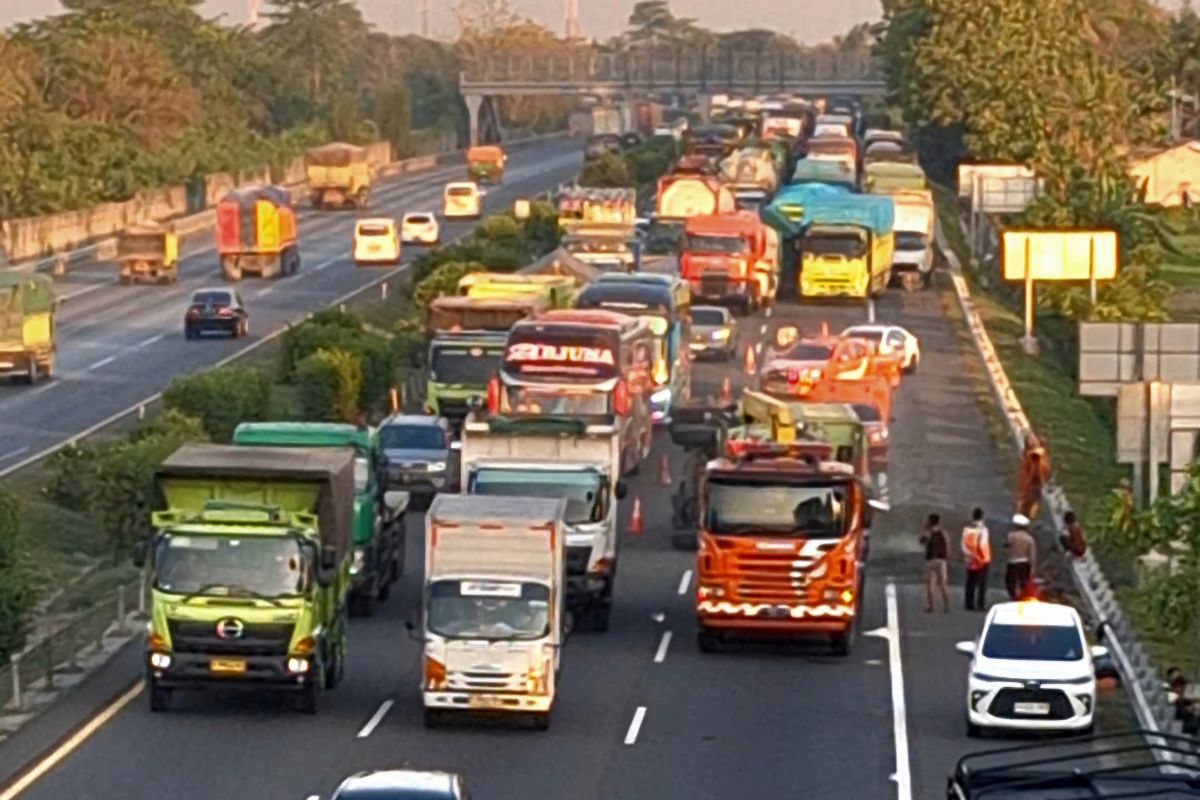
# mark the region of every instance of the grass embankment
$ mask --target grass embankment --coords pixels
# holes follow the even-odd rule
[[[1041,352],[1036,358],[1025,353],[1020,344],[1024,325],[1018,297],[999,286],[983,287],[976,264],[972,262],[952,194],[939,188],[936,192],[940,220],[946,240],[963,265],[974,302],[1009,379],[1032,425],[1046,442],[1054,468],[1054,478],[1084,522],[1085,530],[1096,531],[1103,527],[1106,501],[1121,478],[1129,476],[1128,468],[1115,463],[1115,401],[1080,397],[1077,391],[1075,332],[1067,322],[1044,314],[1034,319]],[[1152,658],[1159,666],[1178,665],[1195,673],[1200,671],[1200,641],[1190,637],[1181,637],[1165,632],[1154,616],[1137,603],[1135,561],[1128,553],[1104,546],[1093,538],[1091,547]],[[1200,269],[1182,265],[1166,267],[1166,278],[1200,310]],[[999,414],[988,386],[973,380],[982,403]],[[1011,460],[1015,469],[1016,451],[1010,443]],[[961,320],[956,301],[951,316]],[[1200,251],[1200,236],[1195,247]]]

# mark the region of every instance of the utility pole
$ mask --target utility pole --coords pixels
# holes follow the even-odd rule
[[[430,39],[430,0],[420,0],[420,26],[421,36],[426,39]]]
[[[259,12],[260,0],[247,0],[247,26],[252,30],[256,30],[259,26],[260,19]]]
[[[579,38],[580,34],[579,11],[578,0],[564,0],[565,34],[567,39]]]

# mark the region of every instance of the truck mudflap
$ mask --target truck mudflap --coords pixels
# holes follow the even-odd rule
[[[525,694],[510,692],[495,692],[489,693],[457,691],[425,691],[422,696],[425,709],[448,710],[456,710],[466,712],[495,713],[526,713],[530,712],[549,713],[555,696],[547,694]]]

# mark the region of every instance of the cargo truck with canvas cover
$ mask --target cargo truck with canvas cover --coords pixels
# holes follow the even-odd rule
[[[810,442],[740,444],[737,454],[720,457],[706,466],[699,510],[696,610],[699,646],[705,653],[719,649],[727,637],[739,635],[791,638],[826,636],[837,655],[849,655],[855,637],[865,570],[865,530],[870,526],[872,506],[886,507],[868,499],[866,489],[852,467],[822,458]]]
[[[850,137],[842,136],[817,136],[808,141],[806,147],[806,158],[810,160],[832,161],[843,164],[849,169],[853,171],[857,182],[859,173],[859,148],[856,140]]]
[[[687,281],[693,297],[699,301],[736,306],[744,313],[773,304],[777,293],[779,272],[779,239],[777,233],[751,213],[741,212],[737,214],[692,217],[686,221],[683,249],[680,258],[680,276]]]
[[[881,161],[866,165],[862,181],[862,189],[864,193],[879,195],[889,195],[902,191],[921,191],[928,190],[928,181],[922,168],[917,164]]]
[[[371,183],[371,173],[365,149],[348,143],[336,142],[308,149],[305,154],[306,180],[312,206],[317,209],[347,207],[362,209],[368,206]]]
[[[865,299],[884,293],[890,281],[894,251],[894,206],[890,197],[843,194],[814,198],[803,211],[805,227],[800,243],[799,293],[801,297],[849,297]]]
[[[605,224],[593,223],[571,226],[560,242],[560,248],[574,258],[599,270],[630,272],[640,270],[643,238],[634,224],[614,223]]]
[[[895,209],[895,249],[893,261],[893,275],[899,279],[904,288],[909,290],[922,286],[929,286],[934,266],[934,242],[936,219],[936,212],[931,190],[901,190],[891,194]]]
[[[740,191],[749,190],[760,192],[767,196],[772,195],[778,187],[780,165],[775,155],[769,147],[759,144],[755,144],[742,147],[721,161],[719,166],[721,179],[733,188],[735,195]]]
[[[597,188],[566,185],[559,188],[556,201],[560,229],[567,232],[580,225],[609,224],[634,226],[637,215],[637,194],[634,188]]]
[[[822,184],[843,188],[848,191],[853,191],[857,188],[855,171],[843,162],[835,161],[805,158],[797,161],[791,177],[791,185]],[[780,194],[787,191],[786,187]]]
[[[509,330],[518,321],[532,317],[547,308],[548,293],[534,294],[518,293],[507,297],[442,296],[430,303],[427,324],[430,339],[427,363],[429,367],[426,388],[426,403],[428,412],[445,417],[456,426],[467,415],[472,399],[486,397],[488,382],[500,367]]]
[[[621,476],[621,431],[608,421],[581,418],[521,415],[493,416],[473,413],[464,426],[462,441],[462,485],[468,494],[495,497],[535,497],[565,500],[565,557],[567,580],[567,601],[577,627],[596,632],[607,631],[613,602],[613,590],[619,562],[618,504],[627,491]]]
[[[569,275],[522,275],[502,273],[474,272],[461,277],[456,294],[464,297],[495,300],[506,299],[534,298],[542,306],[549,309],[569,308],[576,293],[577,281]]]
[[[271,186],[237,189],[227,194],[218,204],[216,212],[216,245],[224,278],[229,281],[238,281],[246,274],[256,274],[263,278],[295,275],[299,270],[300,264],[295,213],[289,194],[283,188]]]
[[[35,273],[27,274],[15,271],[0,271],[0,377],[13,376],[24,379],[31,384],[36,383],[39,378],[52,376],[56,349],[54,317],[59,303],[50,276]]]
[[[467,179],[480,184],[502,184],[506,162],[506,155],[500,147],[493,145],[471,147],[466,152],[467,170]]]
[[[525,715],[538,730],[548,729],[556,694],[564,629],[564,557],[566,500],[525,497],[440,495],[426,514],[425,549],[425,576],[422,606],[423,667],[421,683],[425,725],[438,726],[448,714]]]
[[[237,446],[324,448],[349,448],[355,452],[355,497],[352,535],[353,551],[351,567],[350,610],[353,615],[372,616],[380,603],[389,599],[393,583],[399,580],[405,569],[406,514],[410,498],[407,492],[388,492],[380,470],[383,457],[375,432],[369,428],[340,423],[302,422],[247,422],[237,426],[232,441]]]
[[[321,692],[335,687],[341,681],[345,664],[355,487],[355,453],[347,448],[275,448],[185,444],[159,466],[155,477],[164,510],[152,513],[154,535],[135,547],[134,565],[148,569],[151,591],[151,620],[147,630],[145,672],[151,710],[166,710],[174,690],[236,688],[295,693],[304,712],[315,713]]]

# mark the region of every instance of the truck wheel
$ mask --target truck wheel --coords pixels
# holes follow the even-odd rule
[[[698,647],[702,653],[717,653],[722,651],[722,640],[720,635],[704,629],[700,629],[697,633],[697,643]]]
[[[380,581],[378,591],[378,599],[380,603],[386,603],[390,597],[392,583],[396,578],[396,569],[394,560],[388,565],[387,574]]]
[[[673,549],[694,552],[698,549],[698,543],[696,531],[691,531],[686,533],[674,533],[671,537],[671,542]],[[675,527],[685,527],[680,524]]]
[[[318,681],[314,679],[306,682],[301,691],[298,703],[299,710],[304,714],[309,715],[316,715],[318,708],[318,697],[320,689]]]
[[[442,713],[440,710],[427,707],[423,709],[423,723],[425,728],[432,729],[441,727],[444,721]]]
[[[337,687],[343,679],[345,670],[345,659],[344,644],[334,648],[331,657],[324,674],[324,689],[331,690]]]
[[[854,636],[854,629],[852,628],[844,632],[832,634],[830,638],[832,651],[834,655],[841,656],[849,656],[853,648]]]
[[[150,710],[155,713],[164,712],[168,710],[172,696],[172,690],[160,687],[152,682],[148,682],[148,694]]]
[[[551,713],[548,711],[543,713],[535,712],[530,715],[533,729],[539,731],[545,731],[549,730],[551,722]]]
[[[612,609],[611,600],[601,600],[589,608],[587,614],[587,624],[589,632],[598,633],[603,633],[609,631],[611,613]]]
[[[28,384],[33,385],[37,383],[39,375],[38,364],[35,358],[31,356],[27,365],[26,380]]]
[[[370,588],[363,592],[351,595],[350,602],[350,612],[353,617],[373,617],[378,610],[379,600],[379,584],[377,578]]]
[[[362,209],[368,208],[369,202],[369,195],[366,189],[361,189],[356,196],[354,203],[357,208]]]
[[[909,374],[909,375],[917,373],[919,365],[919,357],[914,357],[911,363],[903,370],[905,374]]]
[[[236,282],[242,280],[242,271],[236,257],[227,257],[222,260],[222,275],[225,280],[231,282]]]

